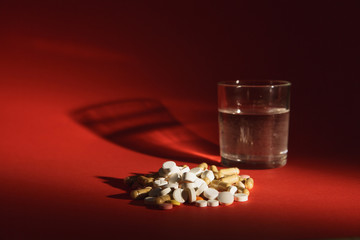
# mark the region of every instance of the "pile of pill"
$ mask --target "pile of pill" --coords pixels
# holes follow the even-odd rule
[[[156,206],[157,208],[166,210],[185,203],[194,204],[199,207],[216,207],[220,205],[230,206],[234,201],[243,202],[247,201],[251,190],[254,185],[254,180],[248,175],[239,175],[241,171],[237,168],[228,168],[218,169],[214,164],[209,167],[207,163],[203,163],[191,169],[187,165],[177,166],[175,162],[167,160],[157,172],[145,175],[130,176],[124,179],[125,183],[133,190],[130,193],[131,198],[144,200],[145,205],[152,206]]]

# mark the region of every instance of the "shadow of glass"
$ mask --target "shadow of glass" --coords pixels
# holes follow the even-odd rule
[[[188,129],[175,118],[159,101],[152,99],[131,99],[127,100],[123,100],[108,102],[90,106],[76,110],[71,113],[71,117],[77,122],[101,137],[111,142],[131,150],[145,154],[157,157],[188,162],[199,163],[205,161],[211,164],[220,164],[218,145],[202,138]]]

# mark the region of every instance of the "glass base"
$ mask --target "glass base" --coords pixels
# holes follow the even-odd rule
[[[270,156],[263,157],[255,156],[257,157],[246,156],[233,159],[226,158],[222,156],[221,158],[221,162],[223,166],[228,167],[237,167],[241,169],[264,169],[279,168],[285,166],[287,162],[287,155],[285,154],[283,155],[278,156],[274,156],[268,157]]]

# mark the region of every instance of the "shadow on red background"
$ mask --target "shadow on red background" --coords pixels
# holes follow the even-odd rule
[[[219,146],[213,143],[200,137],[188,129],[175,118],[161,102],[153,99],[126,99],[98,104],[86,107],[73,111],[71,115],[75,121],[84,126],[99,136],[111,142],[134,151],[153,156],[180,161],[199,163],[205,161],[211,164],[219,164]]]

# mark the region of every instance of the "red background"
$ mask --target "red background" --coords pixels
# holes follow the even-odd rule
[[[0,83],[1,125],[0,156],[1,218],[0,239],[77,238],[120,238],[124,236],[201,237],[244,236],[253,239],[303,239],[349,237],[360,236],[359,154],[357,150],[359,130],[357,117],[359,82],[358,1],[324,1],[304,2],[272,1],[261,3],[200,1],[196,2],[82,1],[1,1],[0,6]],[[134,173],[146,173],[157,170],[166,159],[173,159],[179,164],[185,163],[193,167],[201,161],[219,161],[218,150],[216,81],[244,78],[263,79],[284,79],[292,82],[291,115],[288,164],[284,168],[269,170],[241,170],[255,178],[255,186],[247,203],[225,207],[201,209],[184,205],[171,211],[156,211],[132,202],[127,196],[120,179]]]

